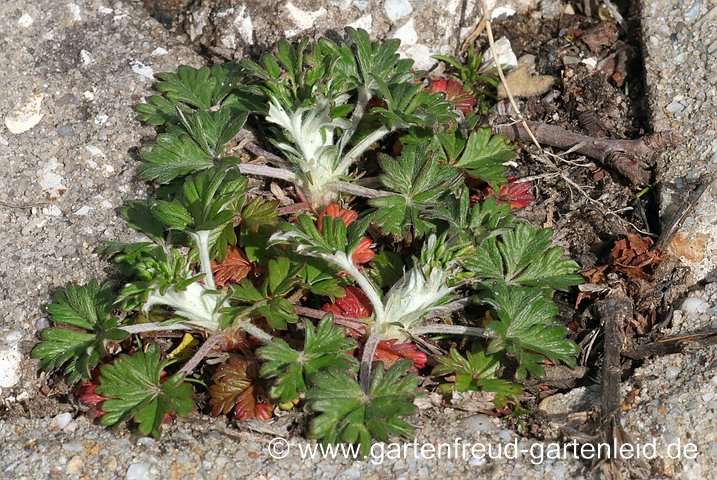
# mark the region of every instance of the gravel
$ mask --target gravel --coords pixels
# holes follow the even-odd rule
[[[674,130],[686,139],[679,147],[661,156],[658,162],[657,177],[660,187],[662,218],[667,222],[681,205],[686,192],[695,188],[702,179],[714,174],[717,168],[717,66],[714,53],[717,43],[717,6],[712,2],[701,0],[678,2],[657,0],[641,2],[645,63],[654,131]],[[713,184],[704,195],[678,235],[670,248],[692,271],[695,282],[704,279],[717,268],[717,229],[714,223],[717,212],[717,184]]]

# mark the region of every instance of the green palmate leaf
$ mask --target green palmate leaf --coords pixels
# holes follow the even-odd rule
[[[519,379],[525,379],[528,373],[540,377],[545,375],[544,368],[538,363],[548,359],[556,363],[561,362],[573,367],[575,366],[575,357],[579,352],[579,347],[566,337],[569,332],[566,327],[558,324],[554,319],[558,312],[556,305],[538,290],[501,286],[495,288],[486,302],[492,305],[496,311],[498,319],[490,322],[486,327],[486,333],[493,336],[486,353],[493,354],[502,351],[517,359],[519,366],[515,376]]]
[[[374,78],[380,95],[386,103],[386,107],[374,108],[372,111],[374,118],[380,120],[390,128],[404,128],[410,126],[428,127],[436,131],[451,130],[456,126],[457,121],[450,102],[445,99],[442,94],[432,94],[427,91],[418,83],[409,82],[389,83],[380,78]]]
[[[154,95],[148,98],[148,103],[140,103],[135,107],[139,114],[138,119],[143,122],[153,126],[158,126],[177,121],[177,107],[174,103],[162,96]]]
[[[185,416],[194,410],[195,405],[192,399],[192,386],[184,381],[184,375],[176,374],[162,380],[163,372],[169,362],[161,359],[161,353],[156,345],[150,344],[144,352],[140,351],[132,355],[122,355],[113,364],[103,366],[100,371],[100,383],[95,392],[109,399],[102,403],[102,409],[105,413],[100,420],[103,426],[116,426],[130,419],[138,422],[140,433],[160,437],[160,428],[166,414],[174,414]]]
[[[312,218],[305,214],[299,216],[298,223],[284,224],[284,232],[273,235],[271,239],[271,244],[286,243],[293,244],[299,253],[306,255],[320,257],[330,261],[335,265],[339,265],[335,261],[339,256],[342,263],[348,261],[352,253],[363,239],[366,230],[373,218],[370,214],[354,222],[347,228],[343,221],[339,218],[328,216],[323,217],[321,232],[316,226]]]
[[[463,188],[457,198],[450,196],[439,206],[428,213],[431,217],[449,222],[449,234],[457,234],[463,242],[471,243],[478,245],[488,238],[496,236],[511,229],[517,221],[511,212],[510,204],[506,203],[499,204],[494,198],[488,198],[482,202],[471,205],[468,189]]]
[[[309,321],[305,321],[305,340],[304,349],[300,352],[292,349],[287,343],[280,339],[276,339],[272,345],[262,347],[257,350],[258,357],[265,361],[260,373],[264,378],[277,378],[270,392],[271,396],[283,402],[292,401],[307,389],[307,379],[312,375],[331,366],[339,368],[356,370],[357,364],[356,360],[346,352],[356,347],[355,341],[346,337],[343,328],[333,326],[333,319],[332,315],[326,315],[316,327]]]
[[[270,300],[267,306],[259,307],[257,311],[263,316],[271,327],[278,330],[286,329],[288,323],[296,323],[298,320],[298,316],[295,311],[294,307],[286,298],[280,297],[275,297]]]
[[[263,317],[272,328],[282,330],[287,328],[287,323],[295,323],[299,320],[293,304],[283,296],[292,292],[299,282],[297,275],[302,267],[302,263],[295,263],[285,256],[275,259],[271,259],[268,263],[268,271],[263,276],[263,281],[258,288],[246,279],[242,280],[239,285],[232,287],[232,298],[241,304],[230,311],[237,314]]]
[[[482,128],[477,131],[471,133],[463,153],[455,164],[455,166],[465,169],[469,175],[482,179],[490,183],[496,184],[505,183],[505,168],[503,164],[514,157],[515,151],[504,136],[497,134],[492,135],[490,128]]]
[[[447,161],[452,164],[456,162],[459,158],[461,153],[465,147],[467,140],[459,130],[451,132],[437,134],[436,138],[446,154]]]
[[[498,238],[489,238],[480,244],[474,255],[464,261],[466,267],[487,283],[495,283],[519,286],[542,287],[552,289],[565,290],[584,281],[577,273],[579,266],[574,261],[562,259],[564,251],[558,247],[551,247],[552,230],[548,228],[538,228],[526,223],[520,223],[514,229],[503,232]]]
[[[340,369],[335,368],[317,373],[312,379],[313,386],[306,395],[307,409],[320,414],[311,421],[309,436],[320,440],[325,444],[347,443],[360,445],[360,454],[365,457],[369,451],[372,437],[386,442],[390,435],[408,436],[412,434],[411,426],[399,417],[412,415],[417,410],[413,402],[417,385],[416,373],[405,374],[412,367],[412,361],[404,358],[385,371],[382,363],[377,363],[373,374],[369,391],[364,393],[353,374]]]
[[[148,199],[146,200],[136,200],[127,202],[124,206],[119,209],[119,213],[128,223],[129,227],[148,236],[152,240],[157,243],[163,243],[164,231],[163,226],[157,219],[152,212],[153,201]]]
[[[365,271],[370,278],[377,286],[384,287],[392,286],[401,279],[404,273],[406,266],[403,256],[396,252],[382,251],[376,255],[369,265],[371,267]]]
[[[349,282],[345,276],[338,276],[339,270],[324,260],[318,258],[308,257],[294,260],[298,263],[303,263],[303,267],[298,274],[301,279],[302,286],[307,289],[313,294],[321,296],[327,296],[332,299],[344,296],[344,288]]]
[[[274,200],[268,201],[261,197],[257,197],[244,207],[241,212],[242,226],[249,231],[256,234],[262,226],[272,226],[277,224],[279,219],[277,209],[279,202]]]
[[[205,152],[192,138],[186,135],[161,134],[156,137],[156,144],[141,149],[141,156],[145,162],[139,168],[140,177],[149,180],[153,180],[159,183],[168,183],[177,178],[193,172],[204,170],[214,165],[213,157]]]
[[[498,371],[501,366],[501,356],[486,354],[483,350],[471,351],[466,352],[466,357],[462,356],[455,348],[451,348],[449,356],[437,358],[438,364],[433,371],[433,375],[454,375],[454,389],[460,392],[469,391],[481,391],[495,393],[494,403],[499,407],[504,405],[506,399],[513,399],[522,394],[524,389],[520,385],[498,377]]]
[[[217,79],[211,75],[211,71],[209,67],[203,67],[199,69],[184,65],[178,67],[177,73],[166,72],[157,74],[157,76],[161,81],[156,84],[156,89],[166,94],[169,99],[175,102],[181,102],[196,108],[207,109],[213,106],[213,94],[217,84]]]
[[[80,379],[89,379],[91,370],[96,366],[105,352],[105,346],[108,341],[121,341],[128,337],[127,331],[121,329],[119,319],[111,315],[112,306],[116,297],[111,291],[109,285],[100,286],[95,280],[84,286],[69,284],[56,295],[56,302],[47,308],[55,325],[66,325],[80,330],[53,327],[43,330],[41,334],[42,341],[33,348],[31,356],[41,360],[45,371],[52,372],[64,367],[64,371],[67,375],[71,384]]]
[[[392,39],[382,42],[372,42],[367,31],[360,29],[346,28],[349,36],[353,42],[362,83],[372,90],[375,79],[382,79],[387,82],[405,81],[413,78],[412,67],[414,62],[409,59],[401,59],[397,51],[401,42],[397,39]]]
[[[450,166],[438,163],[433,151],[411,145],[405,147],[398,160],[383,154],[379,160],[384,173],[380,177],[382,184],[395,195],[372,199],[369,204],[377,208],[374,218],[377,224],[387,233],[404,236],[413,228],[416,237],[421,237],[435,229],[435,223],[428,219],[426,211],[438,207],[451,188],[456,185],[460,178],[456,171]]]
[[[180,125],[172,126],[166,129],[168,133],[179,135],[187,133],[206,154],[213,157],[226,151],[226,144],[234,138],[244,125],[249,112],[236,110],[228,106],[217,111],[203,111],[189,112],[180,114]]]
[[[220,260],[224,258],[228,245],[235,245],[237,241],[234,225],[234,219],[244,204],[248,181],[235,168],[231,168],[232,158],[203,172],[193,175],[185,179],[180,190],[172,201],[162,200],[157,201],[151,210],[153,215],[168,228],[188,234],[198,246],[200,253],[206,252],[208,264],[210,250]]]

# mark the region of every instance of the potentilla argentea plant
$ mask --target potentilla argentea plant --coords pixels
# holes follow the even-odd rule
[[[79,382],[79,401],[91,407],[103,425],[115,426],[132,420],[143,434],[159,435],[164,421],[200,409],[241,419],[269,419],[275,410],[301,407],[312,416],[308,436],[330,443],[357,443],[365,456],[373,439],[386,440],[392,435],[411,435],[411,426],[402,418],[412,414],[420,375],[446,379],[438,388],[442,392],[476,390],[491,394],[500,412],[519,411],[524,379],[543,376],[545,362],[574,365],[578,349],[558,317],[552,294],[580,283],[577,263],[563,258],[563,250],[551,245],[552,230],[533,226],[513,216],[511,204],[492,194],[506,185],[505,166],[516,154],[506,140],[480,124],[468,89],[455,96],[460,81],[449,79],[456,106],[397,52],[399,41],[373,42],[365,31],[348,29],[345,42],[283,42],[259,60],[158,74],[157,94],[138,106],[139,118],[159,130],[155,142],[143,148],[140,175],[156,187],[150,197],[129,202],[120,212],[130,227],[144,235],[145,242],[104,244],[98,251],[119,265],[123,280],[110,284],[67,285],[48,309],[54,325],[44,331],[32,353],[48,372],[63,372],[71,385]],[[195,405],[195,390],[205,391],[208,405]],[[253,139],[267,136],[262,146]]]

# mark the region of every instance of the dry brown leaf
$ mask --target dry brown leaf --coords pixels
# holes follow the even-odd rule
[[[528,71],[528,66],[523,65],[516,68],[506,75],[506,83],[513,97],[529,97],[541,95],[547,92],[552,86],[555,80],[553,76],[539,75],[530,75]],[[498,98],[502,99],[507,98],[506,87],[502,83],[498,88]]]
[[[251,272],[253,267],[251,263],[240,249],[234,246],[229,246],[226,257],[220,265],[212,261],[212,270],[215,282],[218,287],[222,287],[228,283],[237,283],[248,276]]]

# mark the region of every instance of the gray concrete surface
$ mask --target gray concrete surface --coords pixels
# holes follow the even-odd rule
[[[133,104],[149,93],[152,72],[171,70],[181,63],[199,64],[201,60],[148,16],[137,2],[105,1],[5,0],[0,17],[0,77],[3,87],[0,96],[0,222],[3,234],[0,249],[0,391],[5,414],[0,416],[0,478],[125,478],[129,479],[192,478],[376,478],[581,478],[588,475],[588,465],[572,458],[537,461],[536,455],[547,447],[521,438],[516,459],[430,459],[408,450],[409,458],[357,462],[347,459],[299,458],[299,445],[313,445],[292,436],[288,457],[274,460],[267,449],[272,437],[200,417],[174,423],[158,443],[123,430],[114,433],[94,425],[69,406],[45,416],[30,406],[41,402],[36,362],[27,359],[36,331],[48,324],[44,310],[54,288],[73,281],[105,276],[107,266],[91,252],[104,239],[125,239],[131,235],[114,212],[125,200],[144,195],[144,186],[133,179],[137,162],[134,150],[151,131],[134,122]],[[663,158],[659,172],[663,180],[688,176],[689,170],[716,153],[713,68],[708,55],[715,41],[714,21],[704,22],[698,31],[694,24],[714,4],[695,2],[667,8],[661,0],[643,6],[651,101],[657,125],[681,128],[688,137],[686,145]],[[625,428],[638,441],[660,440],[661,468],[667,478],[716,478],[715,349],[692,355],[666,357],[649,363],[624,385],[625,394],[637,387],[640,391],[625,416]],[[497,447],[514,441],[516,434],[496,420],[451,409],[428,408],[414,419],[418,444],[463,441]],[[295,15],[286,15],[289,3],[268,2],[270,20],[257,20],[262,10],[244,10],[252,16],[253,41],[270,41],[268,35],[284,35],[288,29],[304,28]],[[717,289],[710,286],[694,294],[704,302],[690,302],[679,313],[675,331],[686,332],[715,321]],[[695,460],[666,458],[665,445],[678,440],[696,444],[699,453]],[[685,236],[710,230],[707,210],[684,227]],[[326,15],[350,9],[358,16],[360,2],[326,2]],[[387,33],[408,23],[420,6],[414,0],[411,12],[391,23],[377,22]],[[298,0],[291,5],[309,14],[323,8],[316,2]],[[326,28],[322,14],[306,30]],[[34,98],[35,104],[24,109],[26,120],[13,113]],[[387,16],[384,3],[367,2],[382,15]],[[695,72],[689,83],[683,81],[686,64]],[[672,104],[680,94],[683,116]],[[420,30],[415,44],[431,40]],[[246,21],[231,22],[246,33]],[[686,58],[676,67],[681,45]],[[261,22],[277,27],[267,34]],[[240,11],[240,2],[231,2],[228,7]]]
[[[240,58],[246,52],[261,52],[283,38],[294,39],[304,36],[322,35],[326,32],[340,33],[345,25],[365,29],[376,39],[398,38],[402,40],[401,52],[415,60],[418,68],[429,68],[437,62],[430,56],[435,54],[454,55],[480,20],[480,2],[475,0],[452,0],[435,2],[402,0],[271,0],[260,2],[246,2],[234,0],[201,0],[191,5],[185,23],[188,34],[193,41],[226,58]],[[525,12],[537,5],[535,0],[501,0],[487,2],[509,8],[514,11]]]
[[[717,170],[717,3],[709,0],[694,0],[683,2],[658,0],[642,2],[642,23],[646,72],[653,125],[656,131],[674,129],[686,139],[678,148],[661,156],[657,169],[663,218],[666,222],[679,207],[686,193],[694,189],[700,181]],[[705,193],[694,212],[689,216],[670,247],[673,252],[692,268],[694,282],[717,274],[717,183]]]

